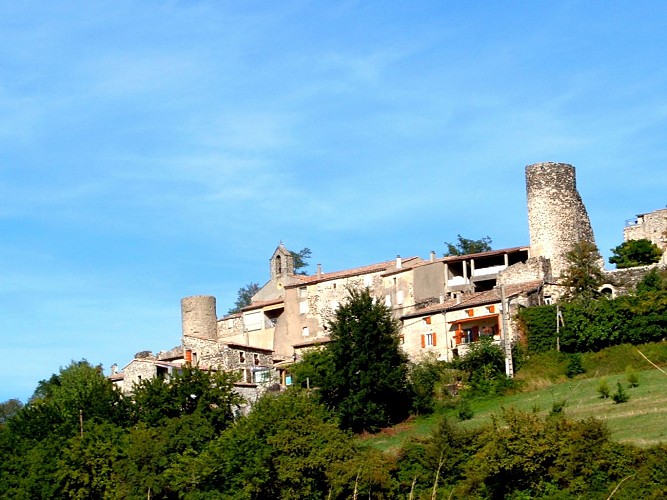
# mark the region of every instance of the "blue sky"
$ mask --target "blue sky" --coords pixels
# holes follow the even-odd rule
[[[0,358],[0,400],[30,397],[37,383],[73,360],[124,366],[137,351],[171,349],[180,339],[180,298],[196,294],[215,294],[220,316],[232,306],[239,286],[268,279],[268,259],[281,239],[289,249],[312,248],[311,272],[319,262],[327,272],[403,256],[438,254],[460,234],[470,238],[492,237],[494,249],[528,244],[524,166],[541,161],[569,162],[577,167],[578,187],[589,212],[599,247],[606,258],[621,240],[625,220],[667,204],[667,4],[660,2],[452,2],[282,1],[278,2],[228,1],[0,2]]]

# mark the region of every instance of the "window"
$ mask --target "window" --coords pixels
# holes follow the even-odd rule
[[[276,275],[281,275],[282,273],[282,260],[280,255],[277,255],[275,258],[275,269]]]
[[[254,372],[253,375],[254,383],[263,383],[270,382],[271,380],[271,375],[270,370],[259,370]]]
[[[251,312],[244,313],[243,318],[244,324],[246,331],[253,331],[261,329],[264,321],[264,316],[262,311],[255,311]]]
[[[196,352],[192,352],[192,363],[193,365],[197,365],[198,361],[198,357]]]
[[[308,301],[306,300],[302,300],[304,301],[299,302],[299,310],[300,314],[307,314],[308,312]]]
[[[239,351],[239,363],[244,364],[245,362],[245,353],[243,351]]]
[[[479,336],[479,327],[474,327],[472,328],[468,328],[463,330],[462,343],[464,343],[468,344],[477,341]]]
[[[422,348],[436,346],[436,333],[434,332],[429,332],[425,334],[422,334],[421,339],[421,344]]]
[[[303,299],[307,298],[308,293],[307,291],[307,287],[299,287],[298,292],[298,294],[299,298]]]
[[[260,357],[258,353],[254,353],[253,356],[255,365],[259,365],[260,363]]]
[[[398,290],[396,293],[396,301],[397,305],[402,305],[404,301],[404,293],[402,290]]]
[[[306,326],[302,328],[302,333],[303,337],[308,337],[309,335],[309,330],[308,326]]]
[[[392,304],[391,299],[391,295],[387,294],[385,297],[385,304],[387,307],[391,307]]]

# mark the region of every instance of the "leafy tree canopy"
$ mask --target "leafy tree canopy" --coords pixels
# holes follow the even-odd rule
[[[609,258],[609,262],[616,265],[616,268],[620,269],[640,266],[652,264],[659,261],[663,252],[659,247],[647,239],[639,239],[637,240],[629,240],[624,242],[611,250],[613,252],[613,256]]]
[[[15,415],[23,406],[20,400],[16,399],[10,399],[0,404],[0,425],[5,423],[8,419]]]
[[[65,437],[75,435],[80,431],[81,423],[93,420],[120,423],[124,422],[127,415],[126,406],[119,391],[115,388],[110,380],[104,376],[101,366],[94,367],[83,359],[62,369],[48,380],[41,381],[29,402],[10,419],[9,423],[17,434],[38,439],[50,433]]]
[[[232,314],[240,312],[242,308],[250,305],[253,297],[260,289],[260,285],[256,282],[251,282],[238,290],[236,299],[234,307],[229,310],[227,314]]]
[[[307,247],[306,247],[297,252],[289,251],[293,258],[293,265],[294,273],[300,275],[307,275],[305,268],[310,264],[306,261],[311,258],[312,251]]]
[[[667,270],[659,270],[654,268],[649,271],[636,286],[636,292],[639,293],[654,292],[667,291]]]
[[[133,400],[137,420],[152,426],[164,424],[166,420],[189,415],[199,416],[216,431],[222,431],[234,420],[234,412],[243,400],[233,389],[235,375],[229,372],[202,370],[196,367],[184,366],[181,371],[176,373],[167,381],[158,377],[144,380],[134,388]]]
[[[409,396],[407,381],[407,359],[399,345],[398,325],[391,315],[390,309],[372,297],[369,288],[360,290],[350,289],[348,301],[337,309],[334,318],[329,324],[331,342],[325,347],[330,357],[331,366],[327,369],[321,368],[317,371],[324,375],[319,391],[324,402],[337,413],[342,427],[358,432],[365,430],[374,432],[385,426],[398,422],[407,416]]]
[[[601,258],[596,245],[586,240],[582,240],[574,244],[572,248],[566,255],[566,259],[569,265],[562,277],[562,285],[566,287],[564,298],[569,301],[578,300],[586,301],[595,298],[598,294],[598,290],[605,280],[599,264]]]
[[[458,233],[457,238],[457,244],[446,242],[447,250],[444,255],[445,257],[450,256],[458,256],[484,252],[492,250],[491,249],[492,240],[488,235],[478,240],[464,238]]]

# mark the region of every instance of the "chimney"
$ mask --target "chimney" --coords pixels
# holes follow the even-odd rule
[[[440,294],[439,297],[439,303],[442,304],[444,303],[444,294]]]
[[[396,268],[398,269],[402,269],[402,260],[400,256],[401,255],[397,255],[396,260]]]
[[[320,263],[318,263],[317,266],[317,277],[318,279],[322,277],[322,267]]]
[[[110,368],[111,368],[111,375],[115,375],[117,370],[117,364],[115,363],[113,364],[112,364]]]
[[[432,250],[430,253],[430,262],[435,262],[436,255],[435,251]]]

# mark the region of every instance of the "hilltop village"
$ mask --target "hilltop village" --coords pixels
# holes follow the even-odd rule
[[[182,298],[182,335],[180,345],[160,353],[140,352],[119,372],[112,366],[111,380],[127,394],[142,379],[168,376],[185,364],[193,364],[205,369],[233,371],[240,375],[236,388],[250,404],[266,390],[277,390],[291,383],[290,368],[305,352],[329,341],[327,326],[339,305],[347,299],[349,287],[368,287],[374,296],[383,301],[400,324],[401,346],[411,360],[416,361],[429,354],[446,361],[465,354],[470,345],[485,335],[507,348],[521,335],[514,320],[518,308],[551,303],[563,293],[557,281],[567,267],[566,254],[574,244],[583,240],[596,243],[586,208],[577,190],[575,168],[568,164],[550,162],[528,165],[525,171],[530,244],[463,256],[437,257],[432,251],[429,257],[403,256],[357,268],[326,273],[318,263],[316,273],[309,276],[295,274],[293,256],[281,243],[269,259],[269,279],[253,297],[251,304],[237,313],[218,318],[215,296],[195,296]],[[664,249],[667,226],[667,208],[638,216],[625,224],[624,240],[646,238]],[[606,271],[607,282],[600,290],[613,296],[632,286],[647,269]],[[664,254],[659,265],[666,265]]]

